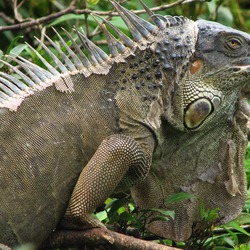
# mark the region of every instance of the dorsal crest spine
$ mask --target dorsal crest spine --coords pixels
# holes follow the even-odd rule
[[[42,41],[37,38],[36,39],[43,49],[50,57],[56,66],[52,66],[45,58],[29,45],[31,49],[38,57],[47,69],[40,67],[20,56],[14,55],[6,56],[18,65],[18,68],[5,61],[0,59],[0,61],[9,67],[17,76],[17,78],[4,72],[0,72],[0,108],[7,108],[14,112],[25,98],[54,84],[56,89],[63,92],[70,92],[74,91],[74,85],[70,76],[78,74],[82,74],[86,77],[92,74],[107,74],[114,63],[124,62],[128,56],[132,55],[138,47],[141,51],[154,41],[154,37],[158,30],[173,25],[177,25],[185,19],[174,17],[168,18],[152,13],[148,7],[143,2],[142,4],[147,13],[150,15],[155,25],[144,20],[115,2],[110,0],[115,9],[127,25],[134,39],[131,39],[123,33],[116,27],[108,21],[101,17],[98,17],[116,33],[121,42],[117,39],[109,32],[104,24],[97,22],[106,35],[110,54],[109,56],[101,49],[88,39],[83,30],[75,29],[81,44],[85,51],[85,54],[69,33],[64,30],[71,42],[74,50],[69,47],[66,42],[55,29],[53,29],[59,39],[60,43],[65,48],[66,53],[54,42],[47,36],[45,36],[50,45],[58,52],[59,56],[52,52]]]

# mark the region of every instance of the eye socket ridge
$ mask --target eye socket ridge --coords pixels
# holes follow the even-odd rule
[[[241,49],[243,44],[243,42],[239,37],[231,36],[229,38],[228,36],[226,40],[225,41],[225,46],[226,48],[231,50],[232,51],[237,51]]]

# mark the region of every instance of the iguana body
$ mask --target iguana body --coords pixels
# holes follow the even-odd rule
[[[61,221],[65,228],[84,228],[102,226],[100,222],[88,215],[115,190],[124,190],[132,187],[132,194],[140,208],[170,208],[163,202],[169,195],[183,191],[195,195],[199,198],[174,205],[176,212],[176,220],[167,222],[158,221],[148,226],[152,232],[165,237],[180,240],[189,238],[194,221],[199,221],[199,207],[202,199],[207,209],[220,207],[221,215],[224,223],[238,215],[245,200],[245,176],[242,168],[246,143],[248,114],[244,105],[245,99],[239,100],[241,91],[250,79],[250,62],[249,57],[250,35],[216,24],[203,21],[195,22],[182,18],[165,18],[161,16],[152,16],[156,25],[151,25],[113,3],[118,9],[130,28],[134,42],[117,31],[125,46],[119,42],[102,26],[107,34],[111,56],[107,56],[89,41],[82,33],[78,35],[89,55],[89,61],[79,50],[79,46],[75,45],[75,53],[67,47],[67,57],[59,50],[59,60],[51,54],[58,68],[44,64],[49,70],[44,70],[20,58],[15,59],[26,72],[28,78],[16,71],[23,80],[15,80],[5,73],[0,74],[1,91],[0,100],[1,133],[0,150],[0,194],[2,198],[0,209],[0,242],[10,246],[31,241],[38,245],[47,238]],[[236,52],[233,47],[233,41],[240,47]]]

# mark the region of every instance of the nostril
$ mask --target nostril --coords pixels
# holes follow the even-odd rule
[[[241,68],[235,67],[231,70],[233,70],[233,72],[237,72],[241,70],[239,69]]]

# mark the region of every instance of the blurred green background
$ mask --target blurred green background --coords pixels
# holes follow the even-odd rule
[[[82,10],[87,8],[93,11],[105,11],[112,10],[112,6],[105,0],[39,0],[41,1],[33,0],[20,1],[14,0],[0,0],[0,26],[6,26],[16,24],[21,22],[30,21],[56,13],[65,9],[74,2],[75,9]],[[214,0],[207,2],[201,0],[201,2],[192,2],[176,6],[166,10],[157,12],[158,14],[182,15],[195,20],[199,18],[207,19],[220,22],[226,25],[248,32],[250,31],[250,0]],[[25,29],[1,32],[1,38],[0,49],[6,52],[9,45],[17,35],[24,36],[24,40],[32,44],[34,43],[33,35],[36,35],[39,39],[43,28],[45,29],[52,25],[56,27],[65,27],[68,31],[72,31],[72,26],[74,25],[87,27],[87,33],[91,33],[95,29],[96,25],[91,18],[83,15],[66,14],[68,15],[63,16],[57,21],[53,20],[50,22],[44,23],[38,26],[33,26]],[[145,0],[144,2],[150,7],[169,4],[175,2],[174,0],[165,1],[163,0]],[[124,6],[129,9],[142,9],[142,8],[138,0],[128,0],[126,1],[122,1]],[[46,33],[52,36],[55,34],[48,29]],[[146,15],[142,15],[146,19]]]

